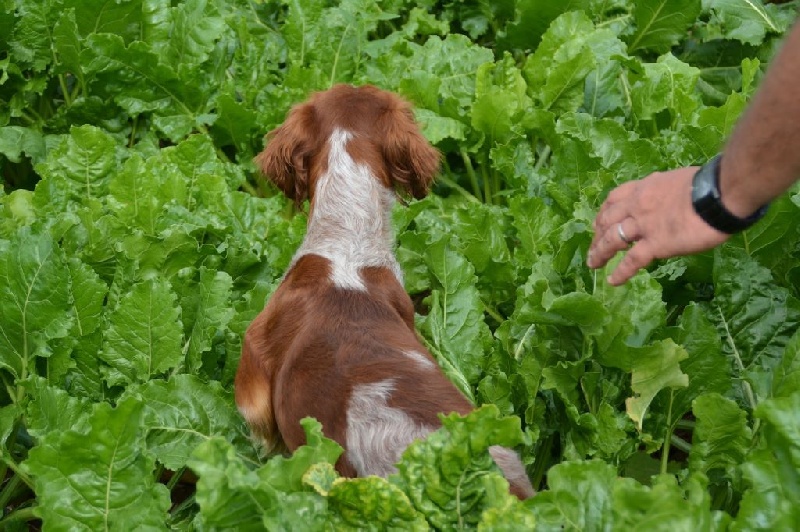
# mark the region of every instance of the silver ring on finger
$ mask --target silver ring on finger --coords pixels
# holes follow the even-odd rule
[[[626,235],[623,229],[622,224],[621,222],[617,224],[617,233],[620,239],[627,245],[631,245],[634,241],[633,239],[629,239]]]

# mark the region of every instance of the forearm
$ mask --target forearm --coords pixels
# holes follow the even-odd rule
[[[773,60],[762,83],[747,110],[737,124],[724,150],[720,174],[720,187],[723,204],[733,213],[743,217],[750,214],[785,191],[800,177],[800,22],[788,34],[779,52]]]

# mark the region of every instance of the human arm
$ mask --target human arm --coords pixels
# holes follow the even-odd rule
[[[796,96],[800,82],[800,23],[789,32],[781,49],[774,59],[755,97],[738,123],[722,154],[719,178],[722,203],[732,214],[745,218],[789,188],[800,175],[800,99]],[[689,167],[652,174],[641,180],[625,183],[612,191],[600,209],[594,223],[595,235],[589,251],[588,265],[593,268],[601,268],[618,252],[627,249],[623,258],[608,278],[612,285],[622,284],[653,260],[703,251],[722,244],[730,235],[713,229],[695,212],[691,202],[692,179],[698,168]],[[627,241],[622,240],[620,228]]]

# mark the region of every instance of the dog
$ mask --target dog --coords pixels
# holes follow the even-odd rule
[[[284,123],[267,135],[267,146],[255,162],[286,196],[298,204],[310,199],[307,233],[275,293],[246,331],[235,381],[235,403],[256,437],[269,451],[293,451],[306,442],[299,420],[310,415],[322,424],[324,434],[345,448],[335,467],[344,477],[386,476],[396,471],[395,465],[408,445],[440,427],[439,413],[467,414],[475,408],[446,377],[415,332],[413,303],[403,287],[402,273],[394,253],[391,213],[399,190],[418,199],[426,195],[440,166],[440,155],[420,133],[410,105],[398,95],[370,86],[339,85],[314,95],[290,111]],[[509,482],[511,492],[521,499],[535,494],[517,453],[496,445],[489,452]]]

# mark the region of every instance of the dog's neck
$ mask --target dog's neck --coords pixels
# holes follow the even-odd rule
[[[346,145],[353,136],[351,132],[336,128],[329,139],[329,151],[327,171],[317,179],[311,205],[311,212],[306,236],[291,264],[304,255],[315,254],[331,260],[331,279],[338,287],[359,290],[366,290],[360,271],[363,267],[385,267],[390,269],[402,285],[402,274],[394,254],[394,238],[391,222],[391,214],[395,199],[394,191],[382,185],[368,165],[357,163],[346,150]]]

